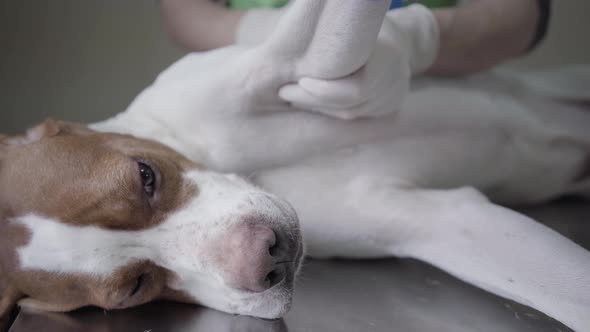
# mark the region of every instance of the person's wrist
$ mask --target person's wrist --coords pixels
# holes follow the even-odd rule
[[[438,22],[433,12],[425,6],[419,4],[415,4],[410,6],[388,12],[386,18],[393,25],[393,29],[403,34],[403,38],[408,44],[406,49],[411,72],[414,74],[418,74],[427,70],[435,61],[439,51],[440,37]]]

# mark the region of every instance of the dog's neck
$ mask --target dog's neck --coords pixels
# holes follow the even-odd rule
[[[2,243],[0,243],[0,294],[2,294],[6,289],[8,285],[8,280],[10,272],[8,268],[8,256],[14,256],[14,248],[8,248],[5,244],[5,239],[2,239]],[[0,234],[5,234],[7,230],[7,224],[6,219],[3,214],[0,207]],[[1,311],[1,304],[0,306],[0,313]]]
[[[6,170],[14,165],[10,165],[14,152],[18,152],[18,147],[8,147],[0,147],[0,330],[6,318],[12,310],[15,302],[22,296],[11,287],[11,282],[18,263],[16,255],[17,248],[27,240],[27,231],[21,227],[11,223],[11,219],[18,215],[18,211],[13,211],[13,205],[11,201],[10,186],[5,182],[10,173]]]
[[[12,217],[1,208],[0,209],[0,292],[6,288],[13,273],[16,262],[16,251],[18,243],[26,240],[26,231],[18,229],[19,227],[9,222]]]
[[[9,273],[8,266],[8,257],[14,255],[15,248],[12,248],[9,244],[6,238],[6,234],[8,234],[9,220],[13,216],[10,212],[10,204],[8,196],[4,191],[9,189],[3,184],[3,179],[5,175],[5,170],[7,167],[7,163],[9,159],[6,148],[0,148],[0,294],[3,293],[7,286]]]
[[[11,218],[5,210],[3,203],[0,206],[0,330],[6,330],[10,321],[11,314],[17,301],[22,297],[22,294],[12,287],[10,281],[13,277],[15,269],[17,263],[16,258],[16,243],[18,240],[16,237],[23,239],[26,235],[23,230],[17,230],[15,226],[10,224],[8,220]]]
[[[0,294],[6,289],[12,270],[10,262],[15,255],[16,248],[14,247],[12,242],[9,238],[8,234],[11,233],[10,228],[12,227],[9,222],[10,218],[13,218],[12,213],[10,213],[9,203],[3,191],[3,187],[0,185]],[[0,180],[1,178],[1,172],[2,166],[0,163]]]

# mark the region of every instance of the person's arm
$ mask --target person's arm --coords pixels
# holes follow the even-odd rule
[[[452,75],[469,73],[484,70],[504,61],[520,56],[526,52],[545,27],[546,22],[540,22],[544,14],[540,8],[547,12],[549,0],[477,0],[458,7],[433,10],[440,32],[440,47],[434,63],[428,68],[427,73]],[[247,43],[258,42],[274,29],[270,28],[278,20],[279,12],[275,10],[253,10],[247,11],[231,10],[210,0],[161,0],[162,11],[168,32],[177,43],[192,51],[200,51],[228,45],[237,41]]]
[[[464,74],[484,70],[506,60],[517,57],[525,53],[531,47],[537,32],[540,16],[539,0],[479,0],[458,7],[442,9],[437,9],[433,11],[438,22],[440,34],[440,46],[438,55],[434,63],[427,72],[433,74]]]
[[[242,15],[245,12],[241,10],[231,10],[220,4],[216,3],[211,0],[161,0],[160,3],[163,19],[167,30],[172,39],[181,46],[192,51],[202,51],[228,45],[234,43],[235,39],[235,35]]]

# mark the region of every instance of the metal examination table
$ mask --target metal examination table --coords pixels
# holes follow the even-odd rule
[[[299,280],[293,309],[284,320],[270,321],[226,314],[197,306],[168,303],[156,303],[129,310],[107,312],[99,309],[90,308],[67,314],[45,314],[20,312],[9,332],[78,332],[190,332],[195,331],[218,332],[247,332],[279,331],[302,332],[356,331],[445,332],[566,332],[571,330],[554,320],[532,309],[492,295],[468,285],[431,266],[412,260],[387,259],[368,261],[310,261],[306,263]],[[529,209],[525,212],[590,249],[590,201],[568,199],[548,205]]]

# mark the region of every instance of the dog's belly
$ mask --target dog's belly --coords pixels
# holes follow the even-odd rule
[[[510,97],[489,92],[468,91],[462,88],[438,86],[420,88],[410,95],[401,113],[396,116],[382,118],[372,134],[376,140],[330,149],[326,148],[320,153],[311,153],[298,162],[278,168],[298,173],[301,178],[310,172],[318,173],[325,172],[327,177],[337,174],[337,178],[349,178],[361,175],[381,177],[421,187],[436,188],[452,188],[462,186],[476,187],[495,201],[514,204],[540,202],[567,192],[590,151],[587,138],[582,135],[574,135],[569,126],[560,126],[559,119],[571,116],[571,109],[555,109],[554,114],[560,114],[549,123],[544,115],[535,111],[531,106],[539,107],[542,103],[536,102],[530,104],[515,101]],[[272,191],[274,186],[291,186],[295,184],[270,181],[273,185],[265,184]],[[348,140],[355,133],[348,131],[339,134]],[[590,117],[579,118],[590,125]],[[367,122],[359,121],[360,126],[365,126]]]

